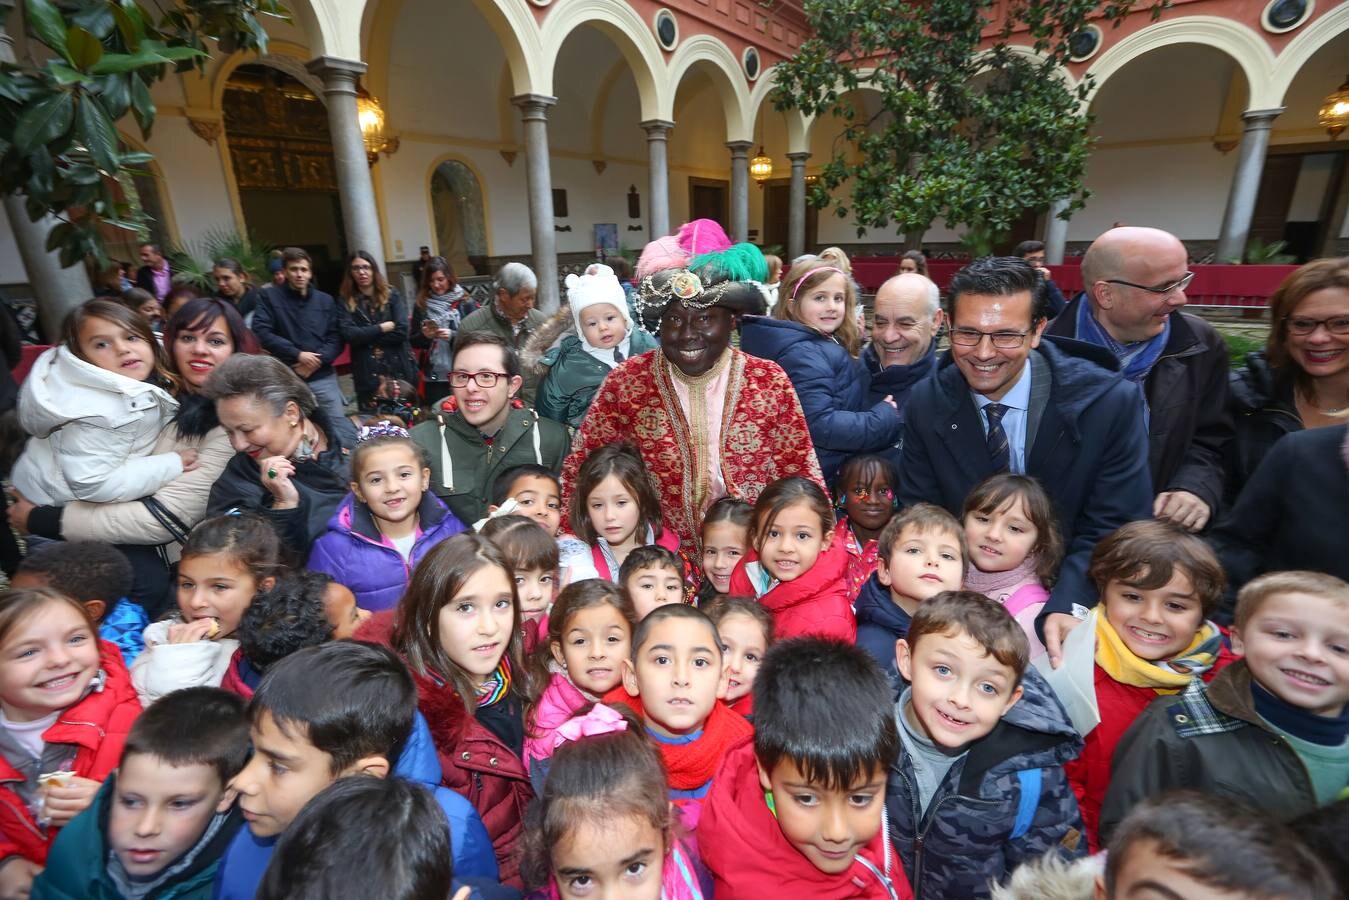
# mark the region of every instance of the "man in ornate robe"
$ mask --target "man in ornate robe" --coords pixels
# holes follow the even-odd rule
[[[747,355],[729,346],[741,313],[754,310],[763,301],[756,285],[723,279],[706,285],[691,271],[673,270],[646,277],[639,290],[638,306],[659,308],[661,348],[624,361],[606,376],[574,441],[562,473],[564,499],[569,497],[580,465],[591,451],[610,442],[627,441],[635,445],[658,484],[666,525],[679,535],[682,550],[696,561],[702,515],[711,503],[727,494],[754,503],[766,485],[782,477],[800,474],[825,486],[800,403],[787,376],[776,363]]]

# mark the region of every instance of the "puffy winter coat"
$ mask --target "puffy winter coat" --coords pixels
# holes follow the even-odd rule
[[[183,688],[200,686],[219,687],[240,644],[237,639],[227,637],[214,640],[200,640],[182,643],[168,643],[169,627],[182,622],[177,617],[153,623],[144,631],[145,646],[131,667],[132,680],[142,703],[147,706],[169,693]]]
[[[1270,449],[1285,435],[1303,430],[1303,425],[1295,403],[1292,380],[1269,364],[1264,350],[1247,353],[1245,366],[1230,373],[1229,380],[1231,409],[1235,427],[1235,439],[1229,444],[1225,462],[1226,473],[1225,506],[1230,506]]]
[[[919,808],[919,798],[907,749],[902,748],[888,780],[886,799],[892,837],[918,900],[975,899],[990,898],[990,882],[1000,882],[1018,865],[1053,851],[1069,857],[1084,856],[1087,848],[1077,803],[1062,766],[1079,753],[1082,743],[1053,691],[1033,667],[1023,675],[1023,695],[987,736],[972,743],[965,756],[951,767],[925,810]]]
[[[713,875],[715,900],[758,900],[771,897],[808,897],[812,900],[909,900],[913,897],[896,853],[891,846],[884,817],[876,836],[860,850],[849,870],[832,876],[819,870],[798,850],[788,842],[764,796],[751,737],[728,752],[703,804],[697,833],[702,860]]]
[[[119,650],[105,641],[100,641],[100,668],[103,674],[102,685],[62,713],[43,735],[44,743],[73,745],[73,757],[59,768],[84,778],[102,782],[118,766],[128,732],[142,710]],[[4,758],[0,756],[0,860],[16,854],[38,864],[45,863],[51,844],[60,830],[53,828],[41,829],[12,784],[23,780],[22,775]]]
[[[578,429],[601,383],[612,369],[586,352],[572,325],[571,331],[563,333],[559,341],[544,349],[535,369],[541,378],[535,405],[540,415]],[[634,326],[630,332],[628,358],[658,348],[656,340],[643,329]],[[564,324],[571,324],[573,320],[570,308],[564,305],[549,322],[549,326],[565,317]],[[530,340],[530,348],[552,335],[552,329],[546,326]]]
[[[358,607],[378,612],[396,606],[406,588],[413,569],[431,549],[446,538],[465,530],[464,524],[430,491],[425,491],[418,510],[420,531],[413,546],[410,560],[405,560],[393,543],[380,534],[368,506],[348,493],[328,523],[328,529],[314,544],[309,557],[308,569],[330,574],[334,579],[353,591]]]
[[[329,447],[323,453],[296,464],[296,472],[292,479],[300,498],[299,505],[293,509],[277,510],[272,508],[272,494],[263,486],[258,462],[241,452],[234,455],[211,488],[207,511],[208,515],[222,514],[234,509],[257,512],[272,524],[286,549],[302,558],[306,556],[314,540],[325,532],[328,521],[349,491],[350,477],[347,448],[342,446],[321,406],[309,418],[324,431]]]
[[[385,309],[378,313],[372,312],[363,298],[358,299],[356,310],[351,310],[344,299],[338,298],[336,304],[340,336],[350,347],[353,384],[359,396],[373,395],[379,385],[379,375],[384,374],[416,384],[416,366],[412,358],[409,344],[408,311],[400,293],[393,289],[388,297]],[[395,328],[386,332],[380,327],[384,321],[392,321]]]
[[[109,816],[116,777],[115,773],[108,777],[90,807],[73,819],[59,834],[51,849],[46,869],[35,879],[31,896],[35,900],[121,900],[125,896],[108,872],[109,845],[107,836]],[[144,900],[207,900],[211,899],[215,875],[223,855],[244,822],[236,805],[227,814],[211,819],[207,832],[180,858],[171,862],[157,877],[161,880],[142,896]]]
[[[1085,575],[1095,543],[1129,521],[1151,518],[1154,498],[1148,464],[1149,444],[1139,387],[1123,379],[1113,354],[1092,344],[1063,338],[1045,337],[1031,354],[1032,384],[1025,473],[1040,480],[1055,506],[1065,546],[1065,560],[1044,612],[1069,612],[1073,603],[1090,604],[1098,594]],[[904,506],[923,501],[937,503],[959,516],[970,489],[994,473],[981,417],[971,397],[968,385],[949,353],[942,358],[936,376],[915,386],[908,402],[898,495]]]
[[[563,672],[554,672],[551,676],[548,685],[530,710],[526,724],[524,751],[524,761],[532,776],[537,761],[550,759],[554,751],[555,731],[589,701]],[[540,784],[542,779],[535,779]]]
[[[470,713],[450,682],[441,676],[412,671],[418,692],[419,708],[428,723],[441,768],[441,783],[465,797],[472,803],[491,837],[503,884],[520,886],[520,845],[525,810],[534,795],[523,763],[517,755]],[[391,645],[393,612],[385,612],[374,616],[358,629],[356,639]]]
[[[772,614],[774,621],[774,635],[777,640],[807,635],[837,638],[852,643],[856,638],[856,622],[848,595],[845,573],[848,560],[847,550],[840,541],[833,541],[828,549],[820,553],[812,567],[798,578],[788,582],[780,582],[765,592],[762,588],[771,580],[753,551],[748,552],[733,569],[729,593],[733,596],[757,596],[761,605]]]
[[[182,474],[182,458],[175,453],[154,453],[158,440],[178,408],[177,401],[160,387],[110,372],[79,359],[64,345],[50,348],[39,357],[21,387],[18,406],[20,425],[31,437],[12,471],[11,482],[25,498],[38,505],[60,504],[79,499],[95,502],[128,501],[153,493]]]
[[[856,601],[855,610],[857,625],[856,644],[872,656],[884,670],[892,685],[897,690],[903,685],[896,666],[896,644],[899,639],[906,637],[911,617],[894,602],[887,587],[880,583],[878,574],[873,574],[864,585]]]
[[[904,419],[889,403],[868,401],[869,376],[865,368],[837,342],[802,324],[765,317],[747,316],[742,319],[740,348],[748,354],[777,362],[787,374],[799,398],[826,483],[831,483],[845,458],[860,453],[879,453],[896,463]]]

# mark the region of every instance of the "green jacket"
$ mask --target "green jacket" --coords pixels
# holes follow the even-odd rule
[[[106,837],[110,807],[116,777],[115,773],[107,778],[90,806],[61,830],[51,848],[44,871],[34,880],[31,900],[120,900],[124,897],[108,871],[109,848]],[[209,830],[188,853],[173,862],[160,874],[164,880],[145,894],[143,900],[210,900],[217,868],[224,852],[242,825],[242,818],[237,806],[229,811],[214,830]]]
[[[571,426],[578,429],[600,385],[611,369],[586,352],[576,334],[567,334],[557,346],[546,353],[541,361],[548,369],[540,384],[535,407],[540,415]],[[641,328],[633,328],[629,339],[631,356],[636,356],[657,348],[657,341]]]
[[[1232,797],[1285,821],[1318,808],[1310,775],[1289,742],[1266,724],[1256,712],[1251,688],[1252,676],[1244,660],[1239,660],[1220,671],[1208,685],[1196,677],[1182,693],[1155,698],[1120,740],[1113,758],[1111,779],[1102,807],[1100,829],[1102,843],[1107,842],[1114,828],[1139,801],[1170,789],[1185,788]]]
[[[539,464],[559,473],[569,448],[566,428],[550,419],[541,418],[530,408],[513,408],[505,423],[489,445],[478,430],[453,409],[453,397],[445,403],[452,409],[440,412],[434,420],[425,422],[412,429],[411,436],[429,455],[431,474],[431,488],[467,527],[486,516],[494,481],[500,474],[515,466],[528,463]]]
[[[460,335],[472,331],[483,331],[500,336],[513,346],[518,353],[524,350],[526,344],[531,336],[547,322],[548,316],[535,308],[528,312],[522,329],[517,337],[509,321],[497,312],[495,302],[489,302],[463,319],[459,332]],[[530,371],[522,372],[524,381],[520,396],[527,405],[533,406],[538,386],[538,375]]]

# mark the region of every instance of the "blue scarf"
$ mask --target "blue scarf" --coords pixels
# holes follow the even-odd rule
[[[1140,383],[1145,380],[1152,368],[1161,356],[1169,336],[1171,325],[1169,317],[1165,320],[1163,331],[1149,340],[1125,344],[1115,340],[1100,324],[1092,313],[1090,303],[1084,295],[1080,300],[1076,317],[1076,331],[1078,339],[1103,347],[1111,351],[1119,361],[1124,377],[1131,382]]]

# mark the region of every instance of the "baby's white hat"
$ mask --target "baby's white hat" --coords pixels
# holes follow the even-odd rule
[[[632,328],[633,323],[629,313],[625,292],[611,267],[597,262],[588,266],[584,275],[569,274],[565,280],[568,300],[576,325],[577,333],[581,332],[580,318],[582,311],[591,306],[607,303],[615,307],[623,317],[628,329]]]

